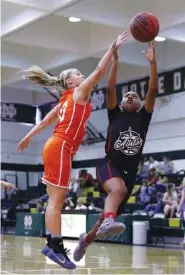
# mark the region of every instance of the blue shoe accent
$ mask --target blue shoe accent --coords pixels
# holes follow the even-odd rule
[[[71,269],[71,270],[76,268],[76,265],[72,262],[70,260],[67,256],[66,252],[65,251],[60,253],[56,253],[52,250],[54,249],[50,249],[50,250],[47,255],[48,258],[62,267],[66,269]]]
[[[47,256],[48,252],[49,254],[50,249],[48,245],[44,245],[46,246],[42,248],[44,249],[41,250],[41,253],[45,256]]]
[[[84,240],[87,235],[88,234],[85,233],[81,234],[79,238],[79,242],[78,245],[74,251],[73,255],[73,259],[77,262],[81,260],[85,254],[88,246],[90,245],[86,243],[85,244]]]

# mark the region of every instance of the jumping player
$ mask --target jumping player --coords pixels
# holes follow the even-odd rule
[[[49,196],[48,205],[46,211],[47,245],[42,249],[42,253],[61,266],[67,269],[73,269],[76,267],[67,256],[68,252],[64,247],[61,232],[61,210],[68,190],[71,168],[72,159],[80,144],[85,133],[85,127],[91,111],[91,107],[89,101],[91,92],[94,87],[104,75],[111,61],[114,51],[126,41],[127,37],[127,33],[123,32],[111,46],[105,55],[101,60],[94,72],[85,80],[84,77],[78,70],[74,69],[67,70],[61,73],[59,78],[50,76],[41,69],[35,66],[30,68],[25,72],[27,73],[26,78],[35,83],[45,86],[59,86],[63,91],[58,105],[48,113],[48,115],[25,136],[18,146],[18,150],[22,151],[29,145],[32,137],[39,133],[57,119],[58,121],[51,139],[50,137],[44,146],[43,155],[45,175],[42,179],[43,183],[47,184],[47,192]]]
[[[103,213],[100,216],[98,221],[88,234],[83,234],[80,236],[79,243],[73,255],[75,261],[79,261],[85,253],[88,246],[96,237],[102,239],[111,234],[120,234],[125,228],[124,223],[115,222],[116,215],[118,211],[119,206],[124,205],[127,201],[132,192],[135,182],[137,169],[144,145],[153,110],[158,88],[157,63],[155,53],[155,43],[154,40],[145,55],[150,63],[150,75],[149,88],[147,93],[145,102],[142,108],[139,96],[134,92],[130,91],[123,96],[120,106],[118,106],[115,88],[118,60],[117,49],[114,54],[114,60],[109,77],[107,92],[107,104],[109,124],[105,148],[106,156],[103,162],[97,166],[97,177],[101,183],[103,188],[108,195],[106,199]]]

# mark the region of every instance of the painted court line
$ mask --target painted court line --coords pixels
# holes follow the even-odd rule
[[[2,274],[15,275],[15,273],[13,273],[6,271],[1,271],[1,275]]]
[[[132,266],[122,267],[124,266],[118,266],[114,267],[99,267],[85,268],[81,267],[83,268],[78,268],[78,266],[76,270],[88,270],[88,269],[92,270],[107,269],[105,270],[110,269],[133,269],[142,267],[140,266],[141,267],[137,266],[133,268]],[[19,269],[15,270],[15,272],[20,272],[18,271],[22,272],[20,271],[28,272],[32,271],[33,272],[37,272],[43,270],[42,268],[40,269],[25,269],[27,270]],[[64,269],[53,269],[49,268],[51,269],[43,269],[46,271],[56,271],[60,270],[60,271]]]

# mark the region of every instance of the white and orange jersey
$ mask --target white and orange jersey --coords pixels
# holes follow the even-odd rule
[[[74,88],[73,88],[64,92],[59,102],[58,114],[59,120],[56,126],[53,134],[54,136],[66,141],[70,145],[72,153],[75,154],[85,134],[86,127],[87,121],[90,115],[91,111],[91,107],[90,103],[83,105],[77,103],[73,100],[73,96]]]

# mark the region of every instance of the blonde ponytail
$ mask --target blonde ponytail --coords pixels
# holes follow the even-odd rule
[[[23,78],[32,81],[34,83],[39,84],[45,86],[59,86],[60,84],[60,79],[57,77],[51,76],[41,69],[40,67],[36,66],[32,66],[26,70],[22,71],[25,75],[24,74]]]

